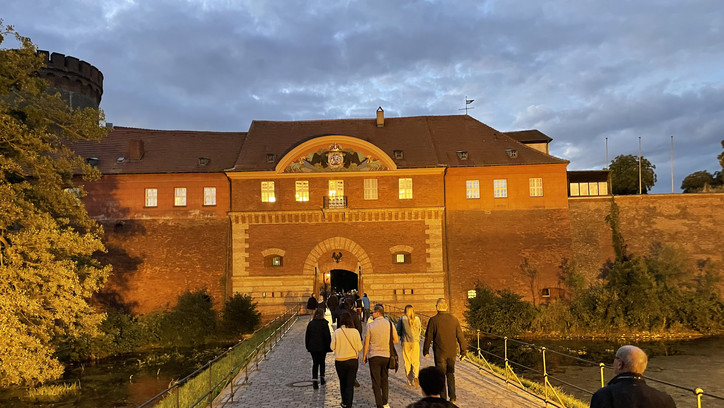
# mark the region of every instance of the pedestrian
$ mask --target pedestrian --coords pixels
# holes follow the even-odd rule
[[[440,395],[445,387],[445,374],[438,368],[434,366],[430,366],[419,371],[419,381],[424,397],[415,403],[410,404],[405,408],[457,408],[457,406],[450,402],[443,399]]]
[[[307,309],[310,314],[314,315],[315,312],[318,306],[318,302],[315,296],[312,293],[308,299],[306,306]]]
[[[643,374],[646,369],[648,360],[646,353],[638,347],[631,345],[626,345],[621,347],[616,351],[613,366],[615,377],[604,387],[595,392],[592,397],[590,408],[612,408],[625,407],[648,408],[675,408],[675,403],[671,396],[664,392],[648,386],[643,378]]]
[[[400,317],[397,323],[397,332],[402,343],[402,353],[408,385],[412,385],[419,386],[419,382],[418,377],[420,369],[420,345],[421,323],[420,318],[416,316],[412,305],[406,305],[404,311],[404,315]]]
[[[367,333],[365,337],[363,352],[363,363],[369,363],[373,391],[377,408],[389,408],[388,401],[389,386],[388,381],[388,368],[390,357],[390,351],[391,343],[398,343],[399,341],[396,330],[393,330],[393,324],[384,317],[384,307],[380,304],[375,304],[373,311],[373,321],[367,325]]]
[[[370,300],[366,293],[364,293],[362,299],[364,311],[364,314],[363,321],[367,321],[368,318],[370,314]]]
[[[336,310],[339,305],[339,299],[337,295],[336,294],[332,294],[327,301],[327,306],[332,314],[332,320],[333,324],[337,322],[335,315]]]
[[[428,321],[423,349],[423,354],[426,358],[429,354],[429,349],[432,344],[435,364],[446,375],[447,385],[447,393],[444,387],[441,393],[442,399],[447,399],[448,393],[451,402],[456,403],[455,382],[455,363],[457,355],[457,346],[459,346],[461,359],[464,354],[466,349],[464,336],[459,322],[457,318],[448,312],[448,302],[443,298],[439,298],[436,304],[437,314]]]
[[[305,335],[305,347],[312,357],[312,383],[314,389],[318,389],[320,384],[325,386],[325,364],[326,354],[332,351],[330,347],[331,337],[328,322],[325,318],[325,309],[321,307],[315,309],[312,320],[308,323]]]
[[[346,297],[345,300],[346,310],[349,311],[352,316],[353,324],[355,328],[359,331],[361,338],[362,334],[362,327],[361,322],[359,316],[354,309],[354,299],[351,297]]]
[[[340,316],[338,327],[332,335],[331,344],[331,348],[334,352],[335,360],[335,366],[340,383],[341,405],[344,408],[348,408],[352,407],[354,392],[354,384],[358,369],[359,359],[359,353],[362,348],[362,344],[361,339],[357,330],[353,328],[350,313],[346,311]]]

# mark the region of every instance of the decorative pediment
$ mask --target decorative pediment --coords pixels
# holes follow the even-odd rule
[[[289,152],[279,163],[276,171],[287,173],[339,172],[379,171],[394,170],[396,166],[390,157],[374,145],[365,141],[347,136],[323,136],[306,142]]]

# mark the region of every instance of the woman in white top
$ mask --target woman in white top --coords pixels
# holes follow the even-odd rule
[[[404,310],[404,315],[399,318],[397,325],[397,331],[402,343],[402,352],[408,385],[412,385],[419,386],[419,382],[418,378],[420,367],[420,347],[421,323],[420,318],[416,316],[412,305],[407,305]]]
[[[363,349],[359,332],[354,327],[351,314],[345,310],[340,316],[338,323],[339,328],[333,332],[331,340],[331,349],[333,350],[335,358],[335,366],[340,382],[340,389],[342,401],[341,406],[347,408],[352,407],[354,391],[354,385],[358,368],[358,364],[359,352]]]

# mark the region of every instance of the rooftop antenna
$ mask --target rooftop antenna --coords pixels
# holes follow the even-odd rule
[[[468,106],[474,102],[474,99],[468,99],[467,95],[465,98],[465,107],[458,110],[463,110],[465,111],[465,115],[468,115],[468,110],[474,109],[474,107],[470,107]]]

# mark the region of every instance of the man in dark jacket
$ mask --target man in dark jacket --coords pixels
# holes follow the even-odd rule
[[[431,343],[433,348],[435,365],[446,375],[447,381],[447,392],[444,387],[440,395],[444,400],[449,392],[450,401],[455,403],[456,399],[454,370],[455,366],[455,362],[458,354],[457,347],[459,346],[461,359],[466,350],[466,344],[460,324],[457,318],[448,313],[448,302],[443,298],[437,299],[436,308],[438,313],[429,320],[427,327],[423,349],[423,353],[426,358],[429,354],[429,350]]]
[[[619,348],[615,355],[613,366],[615,376],[605,387],[598,390],[593,396],[591,402],[591,408],[675,408],[675,403],[670,395],[650,387],[645,382],[642,375],[647,366],[647,357],[644,351],[635,346],[626,345]]]

